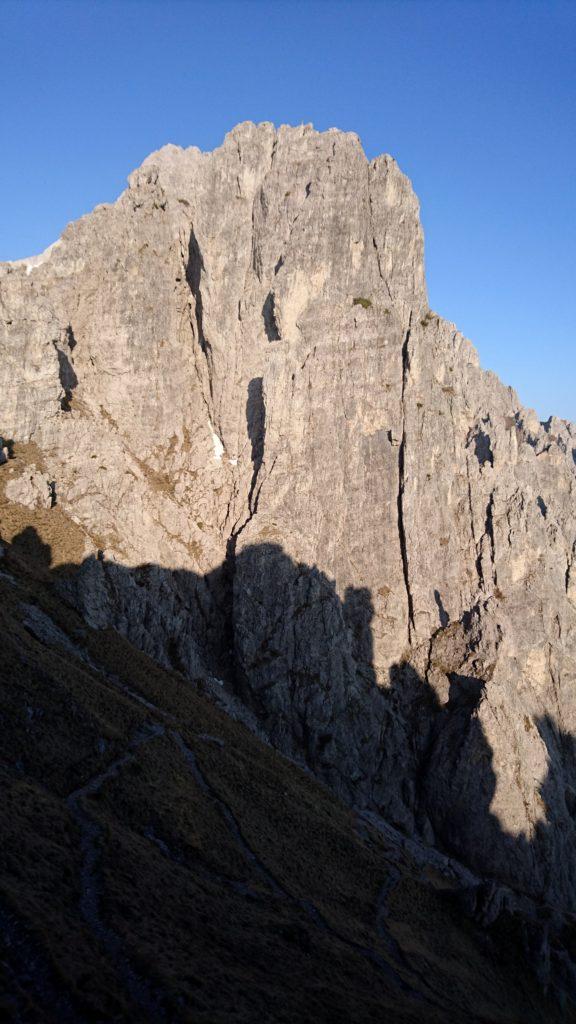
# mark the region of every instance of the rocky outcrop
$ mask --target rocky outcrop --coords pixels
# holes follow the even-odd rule
[[[576,428],[554,418],[542,425],[493,374],[482,371],[471,343],[427,307],[418,201],[392,157],[367,162],[356,135],[244,123],[213,154],[170,146],[147,158],[120,199],[73,224],[43,257],[0,266],[2,433],[17,445],[35,442],[43,467],[11,459],[0,470],[7,498],[29,508],[49,501],[43,515],[64,514],[82,539],[80,567],[57,582],[94,628],[114,627],[161,664],[192,678],[217,678],[281,751],[304,762],[343,797],[470,867],[559,908],[576,910],[576,889],[568,867],[576,853],[575,796],[576,508],[574,500]]]

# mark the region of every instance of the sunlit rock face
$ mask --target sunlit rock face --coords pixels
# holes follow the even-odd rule
[[[168,146],[146,159],[119,200],[73,223],[44,256],[0,266],[1,432],[15,447],[33,441],[40,456],[23,467],[11,459],[0,466],[0,485],[13,503],[65,513],[83,535],[85,563],[61,585],[94,627],[114,626],[158,661],[190,677],[213,676],[246,705],[273,744],[308,766],[342,795],[485,873],[571,907],[576,896],[569,868],[575,849],[576,617],[575,427],[554,418],[542,425],[493,374],[482,371],[471,343],[427,307],[418,205],[410,184],[389,155],[368,161],[355,134],[246,123],[233,130],[214,153]]]

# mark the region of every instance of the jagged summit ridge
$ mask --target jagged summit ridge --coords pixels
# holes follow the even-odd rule
[[[69,226],[48,258],[34,267],[7,263],[0,267],[2,435],[35,448],[25,465],[13,459],[0,469],[3,494],[14,507],[56,509],[73,525],[74,553],[61,560],[83,564],[66,589],[93,627],[114,626],[148,654],[188,676],[216,675],[246,705],[278,748],[305,762],[342,794],[473,867],[560,905],[575,900],[566,866],[574,853],[572,734],[575,729],[574,427],[554,418],[543,426],[494,375],[482,372],[470,341],[427,308],[418,202],[408,181],[387,155],[369,162],[353,134],[243,123],[213,153],[167,147],[145,160],[120,198]],[[489,794],[491,817],[475,813]]]

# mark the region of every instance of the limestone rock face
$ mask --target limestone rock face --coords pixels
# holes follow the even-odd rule
[[[542,425],[493,374],[482,371],[471,343],[427,307],[418,202],[392,157],[367,161],[355,134],[243,123],[213,153],[168,146],[146,160],[116,204],[101,206],[75,224],[41,257],[0,266],[1,432],[17,446],[33,441],[43,457],[42,484],[28,466],[11,474],[4,497],[29,508],[46,501],[68,517],[85,537],[85,561],[57,584],[94,628],[113,626],[162,664],[191,677],[218,678],[280,750],[305,763],[347,799],[494,878],[555,904],[576,909],[576,888],[568,867],[575,855],[576,611],[576,427],[554,418]],[[6,481],[10,460],[0,467],[0,488]]]

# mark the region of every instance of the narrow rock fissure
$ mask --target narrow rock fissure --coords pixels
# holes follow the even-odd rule
[[[258,482],[264,457],[265,433],[265,403],[262,377],[256,377],[249,382],[246,405],[246,427],[251,446],[252,475],[247,498],[247,513],[242,520],[237,520],[228,538],[224,566],[225,612],[225,624],[226,644],[230,657],[230,667],[231,683],[235,693],[241,694],[244,688],[245,681],[237,658],[234,631],[234,584],[236,572],[236,552],[238,539],[257,513],[261,486]]]
[[[372,196],[370,189],[370,167],[368,167],[368,199],[370,223],[370,230],[372,239],[372,243],[375,253],[379,276],[385,285],[387,290],[389,299],[392,301],[393,299],[391,290],[387,280],[383,272],[382,267],[380,253],[376,239],[374,228],[374,222]]]
[[[572,570],[576,556],[576,540],[573,546],[572,551],[567,561],[567,566],[565,576],[565,587],[566,593],[568,593],[570,586]]]
[[[497,585],[498,581],[495,560],[494,515],[494,492],[491,492],[486,511],[485,531],[489,541],[490,547],[490,554],[492,566],[492,572],[494,585]]]
[[[198,343],[206,361],[208,376],[208,384],[211,402],[213,399],[212,379],[213,375],[213,357],[211,344],[204,331],[204,320],[203,301],[201,287],[201,275],[205,269],[202,255],[193,226],[191,226],[187,260],[185,268],[185,274],[187,283],[194,301],[194,310]],[[200,378],[200,385],[204,384]]]
[[[409,326],[402,349],[402,384],[401,397],[402,419],[402,433],[398,461],[399,485],[397,500],[398,520],[398,530],[404,581],[407,599],[408,613],[408,641],[411,642],[414,629],[414,615],[413,598],[410,587],[409,574],[409,567],[404,516],[405,466],[406,433],[405,424],[405,408],[404,404],[406,384],[410,366],[409,345],[411,334],[411,327]],[[410,325],[412,316],[410,315]]]
[[[73,392],[79,384],[71,359],[63,349],[59,347],[58,342],[53,340],[52,344],[56,352],[58,361],[59,380],[63,393],[60,402],[60,407],[63,412],[70,412],[72,407]],[[66,340],[70,353],[72,353],[77,344],[71,326],[66,327]]]

